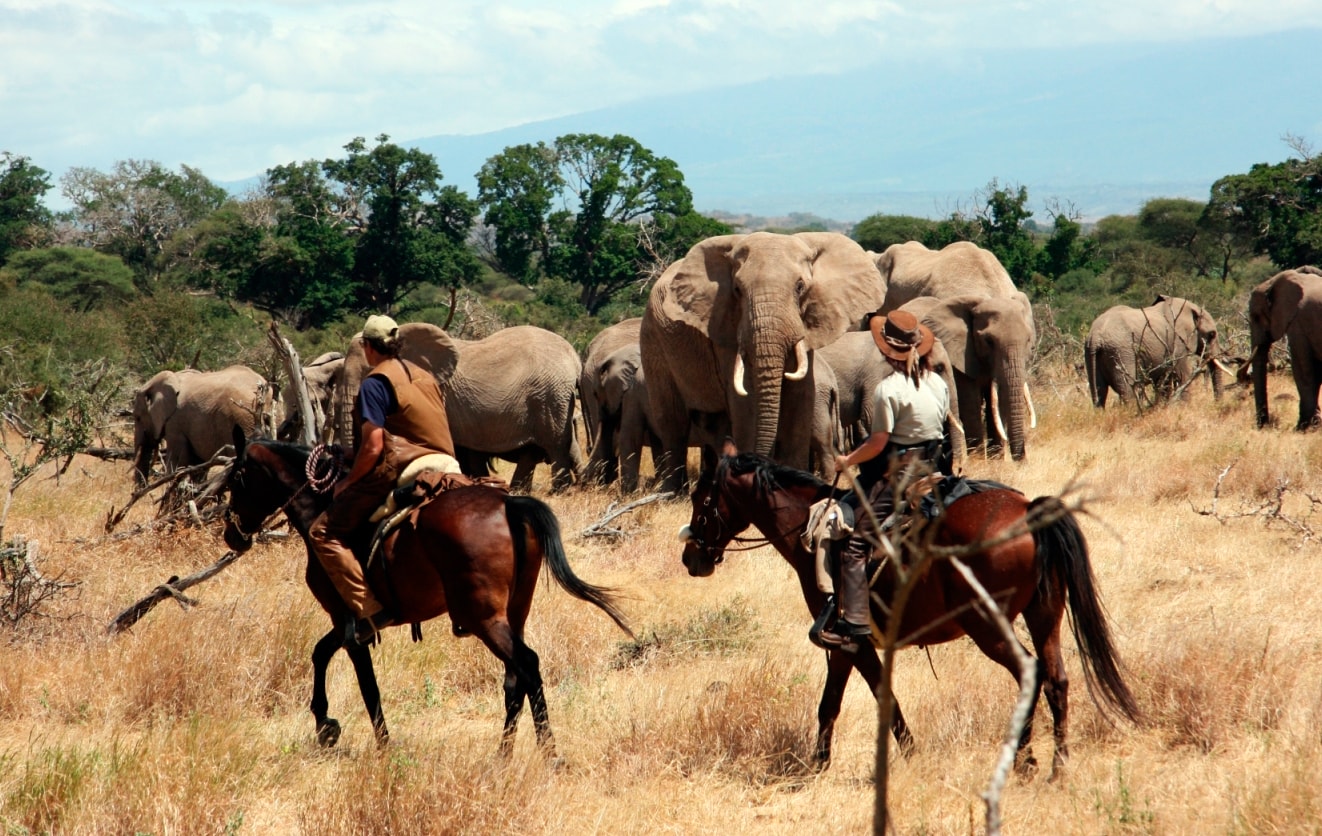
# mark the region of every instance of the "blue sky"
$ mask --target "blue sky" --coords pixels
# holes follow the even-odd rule
[[[477,133],[653,96],[778,77],[857,70],[884,56],[959,61],[968,49],[1186,40],[1322,26],[1322,0],[812,0],[562,0],[556,3],[477,0],[292,0],[165,2],[138,0],[0,0],[0,150],[24,155],[55,174],[77,164],[105,169],[120,158],[154,159],[172,168],[187,162],[217,181],[248,177],[278,163],[337,155],[349,138],[384,133],[399,141],[440,134]]]

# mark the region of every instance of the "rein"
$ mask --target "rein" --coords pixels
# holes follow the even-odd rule
[[[764,535],[757,537],[748,537],[733,535],[728,542],[742,544],[737,547],[724,546],[721,551],[749,551],[765,545],[770,545],[803,531],[807,527],[808,519],[805,515],[804,521],[789,528],[771,535]],[[726,479],[718,479],[715,485],[716,490],[723,494],[728,498],[730,495],[725,485]],[[714,506],[710,512],[723,527],[728,527]],[[805,510],[811,506],[803,505]]]
[[[330,474],[332,478],[326,483],[325,487],[318,487],[314,475],[314,458],[310,457],[307,468],[309,478],[293,491],[287,500],[269,514],[265,516],[254,532],[245,531],[237,514],[233,511],[232,502],[228,504],[222,516],[227,524],[231,524],[241,537],[251,542],[265,527],[267,521],[283,512],[287,512],[296,499],[306,490],[310,488],[317,493],[325,493],[329,486],[334,484],[334,478],[338,476],[338,461],[334,461]],[[320,445],[312,451],[316,454],[322,452],[322,446]],[[241,477],[238,485],[243,486]]]

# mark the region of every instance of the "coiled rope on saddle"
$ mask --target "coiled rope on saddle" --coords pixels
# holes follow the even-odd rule
[[[330,490],[340,477],[344,469],[344,450],[338,445],[317,444],[310,452],[305,469],[309,488],[320,495]]]

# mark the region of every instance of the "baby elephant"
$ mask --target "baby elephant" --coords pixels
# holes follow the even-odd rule
[[[1110,390],[1114,390],[1122,402],[1127,402],[1148,384],[1154,388],[1154,399],[1165,399],[1182,390],[1205,363],[1209,368],[1215,397],[1221,398],[1225,369],[1218,359],[1221,352],[1214,318],[1199,306],[1182,298],[1159,295],[1152,306],[1141,309],[1116,305],[1096,317],[1085,343],[1085,362],[1091,398],[1095,406],[1104,408]]]

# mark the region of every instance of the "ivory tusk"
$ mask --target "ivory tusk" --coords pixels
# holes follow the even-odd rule
[[[1213,358],[1212,364],[1226,374],[1233,375],[1237,373],[1232,370],[1217,358]]]
[[[733,384],[735,392],[739,395],[744,397],[749,396],[744,384],[745,368],[741,354],[737,353],[736,356],[733,374]]]
[[[1009,439],[999,411],[998,383],[993,379],[991,390],[991,409],[994,426],[1002,445],[1004,452],[1004,456],[1008,460],[1011,456]]]
[[[1035,429],[1037,421],[1035,410],[1027,381],[1023,383],[1023,392],[1029,413],[1029,429]]]
[[[804,379],[808,373],[809,367],[806,344],[806,340],[802,339],[795,344],[795,350],[797,366],[794,372],[785,372],[784,379],[791,381],[798,381]]]

